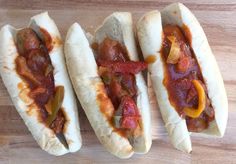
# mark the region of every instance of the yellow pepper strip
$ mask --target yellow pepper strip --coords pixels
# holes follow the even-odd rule
[[[206,103],[206,97],[205,92],[203,87],[198,80],[193,80],[192,82],[197,91],[198,95],[198,107],[197,109],[188,107],[185,107],[183,110],[186,115],[192,118],[196,118],[200,116],[200,115],[203,111],[205,109]]]

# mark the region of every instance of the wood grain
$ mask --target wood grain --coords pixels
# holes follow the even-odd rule
[[[218,63],[224,80],[229,102],[229,119],[227,129],[224,138],[220,139],[197,134],[192,135],[193,149],[192,154],[186,154],[176,150],[171,146],[158,109],[152,90],[148,90],[152,105],[152,125],[153,144],[149,153],[145,155],[134,155],[131,159],[125,160],[121,160],[111,155],[101,146],[94,133],[82,109],[79,109],[81,130],[83,141],[82,149],[78,152],[60,157],[56,157],[49,155],[40,149],[34,140],[20,117],[16,111],[0,78],[0,163],[6,164],[11,163],[32,163],[36,164],[47,163],[127,163],[224,163],[236,163],[236,29],[236,1],[231,0],[225,1],[226,0],[192,1],[183,0],[183,2],[193,11],[203,27],[205,31]],[[42,1],[16,1],[0,0],[0,26],[7,24],[11,24],[17,27],[23,27],[27,25],[30,17],[42,11],[48,10],[50,15],[55,21],[64,39],[67,30],[71,24],[77,21],[88,31],[91,32],[103,21],[103,19],[114,11],[132,11],[135,22],[143,13],[155,9],[160,9],[172,2],[171,0],[162,1],[142,0],[137,1],[133,0],[127,0],[111,1],[103,0],[95,1],[91,0],[87,1],[77,1],[73,0],[69,1],[62,0],[56,1],[40,0]]]

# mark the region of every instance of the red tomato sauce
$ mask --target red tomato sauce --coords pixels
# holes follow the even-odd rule
[[[128,56],[127,51],[120,43],[112,39],[106,38],[100,45],[93,46],[95,51],[97,51],[97,56],[96,60],[99,67],[99,74],[102,79],[106,89],[109,98],[110,98],[115,109],[111,123],[116,130],[126,137],[133,133],[135,130],[140,129],[140,125],[141,119],[139,111],[137,107],[136,101],[137,97],[137,88],[136,83],[135,74],[147,68],[147,64],[143,62],[136,62],[130,61]]]
[[[161,52],[162,59],[164,63],[164,71],[165,75],[163,83],[167,89],[169,97],[170,102],[175,108],[178,113],[181,117],[186,119],[188,130],[192,132],[200,132],[208,128],[209,124],[214,118],[214,111],[212,107],[211,103],[207,94],[207,90],[204,82],[200,67],[197,61],[194,53],[190,45],[188,40],[191,39],[190,33],[186,26],[182,29],[180,27],[173,25],[167,25],[163,28],[164,30],[164,39],[162,47]],[[195,88],[192,83],[194,79],[199,81],[204,89],[207,96],[206,101],[206,106],[204,110],[198,118],[192,118],[186,115],[183,111],[184,107],[192,107],[197,108],[198,104],[198,97],[197,92]],[[180,48],[180,56],[177,63],[173,64],[167,63],[167,59],[170,52],[171,47],[172,43],[167,37],[174,36]],[[184,35],[188,34],[188,36]]]
[[[15,60],[16,68],[17,72],[20,76],[28,85],[30,89],[29,97],[34,100],[34,102],[40,110],[40,114],[39,114],[41,122],[46,122],[50,114],[47,110],[46,107],[51,97],[52,99],[55,95],[56,88],[53,73],[53,68],[50,57],[48,52],[52,50],[52,39],[48,32],[44,29],[40,29],[41,33],[42,31],[43,40],[40,39],[34,31],[30,28],[26,28],[21,30],[17,33],[16,40],[16,44],[19,54]],[[49,126],[56,134],[62,132],[66,120],[62,109],[60,109],[57,114],[53,122]]]

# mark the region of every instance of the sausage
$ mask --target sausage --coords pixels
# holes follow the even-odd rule
[[[49,102],[50,97],[55,98],[55,86],[53,72],[53,68],[50,57],[49,58],[48,50],[44,42],[40,40],[36,33],[30,28],[21,29],[17,34],[16,38],[17,42],[16,43],[19,55],[16,59],[16,69],[19,75],[26,79],[29,85],[31,90],[29,95],[34,101],[40,109],[41,113],[41,117],[44,121],[50,117],[50,113],[47,113],[46,106]],[[62,132],[65,121],[65,118],[62,111],[57,113],[55,120],[49,125],[50,127],[56,134]],[[64,96],[64,91],[63,94]]]
[[[35,49],[40,48],[40,41],[35,32],[30,28],[25,28],[21,30],[17,33],[16,38],[16,44],[19,54],[23,56],[27,57],[29,51]]]
[[[30,84],[30,86],[39,85],[42,83],[33,75],[31,70],[30,69],[27,65],[27,63],[24,57],[20,56],[19,55],[16,59],[16,69],[19,75],[20,75],[27,80]]]
[[[28,58],[27,63],[30,69],[35,72],[43,74],[45,74],[46,68],[47,70],[48,65],[51,65],[50,59],[48,55],[44,53],[46,52],[41,49],[33,49],[35,50],[31,50],[28,54]]]
[[[124,49],[117,41],[109,39],[110,38],[106,38],[100,45],[98,49],[99,53],[97,54],[99,54],[97,58],[101,60],[116,61],[124,61],[128,60],[128,58],[126,54],[125,56],[126,52],[124,52]]]
[[[109,38],[105,38],[103,42],[99,46],[98,50],[99,52],[96,60],[98,65],[100,69],[100,74],[106,87],[108,95],[112,102],[112,103],[116,110],[115,115],[116,119],[119,119],[117,127],[129,130],[135,130],[139,124],[137,123],[140,118],[137,106],[135,100],[136,102],[137,91],[136,80],[134,75],[142,71],[147,68],[147,63],[144,62],[130,61],[127,55],[126,51],[122,45],[118,42]]]

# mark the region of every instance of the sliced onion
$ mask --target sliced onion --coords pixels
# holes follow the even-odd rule
[[[171,64],[175,64],[177,63],[179,59],[181,54],[180,47],[176,40],[176,37],[174,36],[168,36],[167,39],[170,40],[171,44],[171,46],[169,54],[167,58],[167,63]]]
[[[20,56],[19,55],[16,59],[16,64],[17,68],[16,68],[19,74],[24,77],[28,79],[33,83],[37,84],[38,85],[42,84],[41,83],[33,74],[32,72],[27,65],[26,60],[24,57]]]

